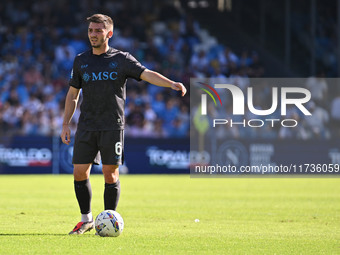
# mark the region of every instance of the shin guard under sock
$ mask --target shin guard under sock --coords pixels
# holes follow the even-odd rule
[[[76,197],[77,198],[81,213],[82,214],[89,214],[91,211],[91,206],[92,192],[91,185],[89,179],[82,181],[74,181],[74,185]]]
[[[104,202],[105,210],[116,210],[118,203],[120,195],[120,182],[118,178],[118,181],[115,183],[110,184],[106,183],[105,182],[104,198]]]

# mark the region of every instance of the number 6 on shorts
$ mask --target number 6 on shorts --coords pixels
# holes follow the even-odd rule
[[[117,155],[121,155],[122,153],[122,143],[121,142],[117,142],[115,145],[115,152]]]

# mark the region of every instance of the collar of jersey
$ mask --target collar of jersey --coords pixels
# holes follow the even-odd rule
[[[95,54],[93,54],[92,48],[91,51],[91,55],[98,56],[108,56],[111,52],[112,54],[113,48],[111,47],[109,47],[108,51],[99,55]]]

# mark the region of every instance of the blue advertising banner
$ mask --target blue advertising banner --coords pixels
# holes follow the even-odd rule
[[[21,174],[29,174],[52,173],[53,165],[53,156],[52,139],[51,137],[31,136],[16,136],[12,137],[0,137],[0,174],[10,174],[14,173]]]
[[[253,166],[261,166],[268,173],[268,169],[284,170],[286,174],[302,174],[309,173],[320,174],[324,173],[331,174],[339,174],[340,154],[340,140],[319,140],[307,141],[285,140],[235,140],[231,139],[211,141],[212,151],[190,151],[189,139],[156,139],[126,138],[124,150],[125,164],[119,168],[121,173],[138,174],[178,174],[189,173],[190,166],[203,162],[207,166],[214,162],[220,167],[238,168],[242,167],[249,172]],[[72,161],[73,144],[66,145],[61,142],[59,137],[24,136],[0,137],[0,174],[60,174],[71,174],[73,170]],[[101,173],[101,166],[93,166],[92,173]]]
[[[160,174],[164,173],[168,174],[189,173],[190,155],[190,146],[189,139],[126,139],[124,151],[126,165],[129,170],[129,173],[144,174],[152,174],[150,173]]]

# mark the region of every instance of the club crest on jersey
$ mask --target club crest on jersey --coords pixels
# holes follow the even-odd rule
[[[110,62],[110,65],[109,63],[110,68],[114,68],[113,69],[117,68],[118,64],[115,62]]]
[[[88,82],[90,78],[90,75],[89,74],[85,72],[82,77],[85,82]]]

